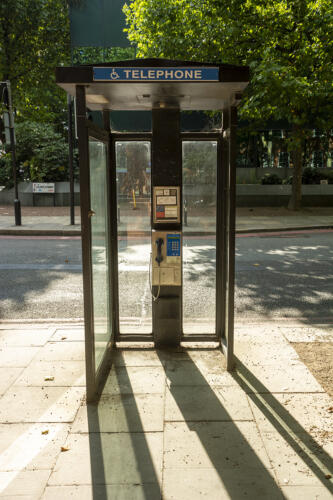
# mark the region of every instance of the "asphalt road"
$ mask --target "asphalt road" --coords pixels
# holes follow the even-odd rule
[[[300,234],[251,236],[243,235],[237,238],[236,265],[236,295],[235,300],[237,321],[258,320],[268,320],[274,318],[297,318],[309,323],[333,318],[333,233],[313,231]],[[81,243],[79,238],[41,237],[0,237],[0,319],[26,319],[83,318],[82,293]],[[209,237],[188,237],[184,249],[184,307],[185,329],[189,332],[196,326],[204,324],[207,331],[214,331],[215,299],[215,257],[214,240]],[[148,270],[149,264],[149,241],[139,238],[128,240],[124,238],[119,242],[119,266],[120,312],[124,331],[150,331],[151,305]]]

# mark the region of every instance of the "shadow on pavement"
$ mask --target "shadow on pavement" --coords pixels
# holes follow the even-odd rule
[[[161,498],[160,479],[156,469],[140,416],[139,410],[126,367],[122,370],[121,381],[115,365],[114,367],[119,387],[122,385],[126,387],[126,393],[117,395],[102,394],[98,402],[87,405],[88,422],[93,496],[94,500],[107,500],[119,498],[155,500]],[[115,400],[120,401],[118,420],[125,416],[126,422],[117,421],[117,410],[112,413],[105,413],[101,416],[100,408],[103,404],[112,405]],[[112,431],[105,430],[110,424]]]
[[[232,375],[241,388],[247,392],[248,396],[267,419],[274,428],[291,447],[329,491],[333,494],[333,482],[331,478],[333,473],[333,459],[316,442],[299,423],[277,400],[259,380],[244,365],[240,360],[236,358],[236,370]]]
[[[222,487],[227,493],[228,498],[237,499],[246,496],[251,499],[258,498],[282,499],[281,491],[268,468],[270,467],[258,434],[255,423],[244,419],[240,420],[230,415],[226,408],[189,355],[184,351],[182,360],[176,361],[173,365],[167,362],[165,370],[169,383],[170,392],[180,412],[181,416],[168,424],[183,425],[189,433],[184,438],[190,449],[184,449],[184,442],[176,440],[172,442],[172,447],[178,456],[183,453],[190,465],[184,465],[184,469],[192,470],[193,481],[201,468],[205,477],[207,469],[214,469],[220,478],[221,488],[221,498],[223,498]],[[186,374],[179,372],[184,364],[186,365]],[[164,353],[158,352],[162,363],[165,358]],[[200,456],[195,454],[196,449],[200,450]],[[266,464],[262,461],[266,459]]]

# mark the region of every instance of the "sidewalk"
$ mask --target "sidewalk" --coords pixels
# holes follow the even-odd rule
[[[271,208],[259,207],[254,209],[242,208],[237,208],[236,225],[236,233],[242,233],[308,229],[333,228],[333,208],[306,208],[295,214],[284,208]],[[16,227],[11,207],[0,207],[0,235],[41,235],[80,236],[81,230],[79,213],[76,208],[75,226],[70,226],[69,207],[22,207],[22,225]],[[185,233],[197,234],[215,232],[215,218],[211,216],[203,217],[196,216],[194,217],[188,216],[188,225],[182,227]],[[150,233],[147,216],[141,218],[139,210],[131,215],[122,216],[118,225],[119,232],[126,232],[127,227],[131,226],[131,231],[145,232]],[[67,211],[69,215],[63,215]]]
[[[0,484],[1,498],[28,500],[146,500],[249,499],[329,500],[333,496],[333,437],[332,400],[300,359],[290,342],[325,342],[333,339],[333,327],[294,325],[236,325],[235,350],[238,359],[236,372],[225,372],[223,355],[216,349],[180,349],[176,351],[156,351],[152,349],[119,349],[98,405],[87,405],[85,401],[83,326],[2,324],[0,328]]]

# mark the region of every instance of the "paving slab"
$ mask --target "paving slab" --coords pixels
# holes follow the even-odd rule
[[[85,361],[85,346],[84,342],[68,342],[64,348],[63,342],[49,342],[42,348],[40,350],[37,357],[39,361]]]
[[[83,326],[73,328],[73,327],[64,328],[66,327],[58,328],[57,328],[51,338],[51,341],[60,342],[84,342],[85,339],[84,328]]]
[[[33,423],[40,422],[73,422],[77,412],[85,393],[84,388],[76,387],[72,388],[60,387],[39,387],[13,386],[0,398],[0,423],[20,423],[29,422]]]
[[[0,367],[0,396],[4,394],[9,387],[13,384],[20,374],[24,368],[20,367],[5,367],[7,368]]]
[[[109,396],[101,399],[98,405],[81,406],[73,424],[71,432],[76,433],[99,432],[162,432],[164,428],[164,394],[140,394],[136,395],[128,394]]]
[[[165,374],[162,367],[121,367],[116,366],[112,369],[103,389],[103,395],[114,394],[148,394],[164,393],[165,381]]]
[[[285,328],[281,327],[280,330],[282,334],[289,342],[324,342],[333,341],[333,327],[330,325],[324,325],[320,326],[314,327],[309,327],[305,326],[301,327]]]
[[[49,486],[55,485],[62,486],[97,484],[124,484],[161,483],[163,446],[163,433],[122,433],[114,434],[104,433],[98,434],[93,433],[89,434],[70,434],[66,443],[67,451],[60,454],[48,483]]]
[[[183,469],[165,469],[163,479],[163,500],[194,500],[204,498],[212,500],[234,500],[243,499],[250,500],[254,499],[259,500],[283,500],[283,496],[270,471],[263,471],[250,469],[246,469],[241,473],[228,469],[218,472],[212,468],[189,468]]]
[[[0,348],[5,347],[14,347],[32,346],[30,347],[39,346],[43,346],[50,339],[53,334],[53,331],[49,329],[44,330],[40,329],[27,330],[24,328],[19,330],[5,329],[0,329]]]
[[[318,486],[311,486],[285,486],[281,488],[283,495],[286,500],[332,500],[332,493],[327,488]]]
[[[26,367],[42,348],[38,347],[18,347],[2,346],[0,349],[0,367]]]
[[[253,415],[248,402],[247,396],[243,390],[239,387],[212,388],[208,386],[204,386],[190,387],[174,386],[166,391],[165,412],[165,421],[210,421],[253,420]]]
[[[160,359],[156,350],[144,349],[140,350],[136,349],[132,350],[131,349],[127,350],[118,350],[115,355],[114,362],[115,366],[125,366],[129,367],[148,366],[161,366],[162,364]]]
[[[299,360],[299,357],[297,353],[290,344],[282,338],[280,343],[267,343],[259,342],[257,339],[253,340],[235,340],[234,349],[237,356],[246,366],[258,364],[261,366],[269,365],[273,366],[286,366],[287,363],[295,360]]]
[[[24,369],[20,376],[15,380],[15,385],[34,386],[44,387],[51,386],[60,386],[64,387],[85,386],[85,361],[32,361],[28,367]]]
[[[246,341],[260,343],[271,346],[276,343],[280,345],[286,342],[285,341],[282,336],[277,326],[270,323],[268,325],[258,324],[250,324],[252,325],[244,324],[237,324],[236,322],[234,335],[235,341]]]
[[[294,444],[294,448],[277,432],[263,433],[262,436],[265,446],[278,480],[281,485],[313,485],[322,486],[322,481],[325,480],[325,476],[330,472],[327,467],[325,454],[322,448],[313,444],[306,434],[297,436],[296,441],[292,440]],[[301,446],[296,446],[298,442]]]
[[[216,369],[212,369],[212,373],[209,373],[209,368],[199,364],[201,363],[194,362],[187,358],[186,360],[180,361],[172,361],[168,362],[165,369],[165,373],[167,378],[167,383],[169,387],[177,386],[206,386],[215,379],[215,384],[218,384],[222,386],[235,385],[235,382],[231,374],[220,367]]]
[[[30,328],[27,338],[24,334],[26,326],[16,327],[10,337],[10,328],[0,326],[0,347],[2,338],[4,349],[35,349],[33,357],[27,355],[24,366],[0,367],[0,440],[0,498],[39,500],[115,498],[122,500],[160,499],[163,477],[163,500],[195,498],[237,499],[328,498],[330,483],[325,488],[323,475],[333,453],[332,401],[300,360],[290,343],[291,329],[279,326],[243,326],[237,330],[236,349],[239,359],[238,374],[225,372],[225,359],[218,349],[179,349],[164,352],[144,349],[118,351],[99,404],[87,406],[84,402],[84,347],[82,326],[65,325],[51,328]],[[306,332],[314,338],[328,338],[320,325]],[[309,455],[303,455],[292,447],[295,442],[309,447]],[[323,465],[320,479],[310,460]],[[302,327],[295,327],[298,338],[302,338]],[[29,486],[34,479],[41,485]],[[24,480],[29,488],[22,491]],[[61,446],[69,449],[61,453]],[[23,473],[37,473],[31,477]],[[9,353],[13,361],[14,351]]]
[[[0,498],[12,497],[16,499],[21,499],[21,495],[36,500],[40,498],[46,486],[51,471],[47,470],[36,470],[34,471],[18,471],[0,472]]]
[[[270,420],[266,417],[261,408],[250,398],[250,403],[256,420],[262,432],[273,432],[276,428],[274,423],[282,421],[286,427],[297,433],[304,431],[309,432],[324,432],[333,433],[333,423],[332,414],[329,410],[332,405],[332,400],[326,393],[318,394],[276,394],[269,396],[266,400],[265,407],[267,412],[270,416]]]
[[[55,464],[58,455],[67,438],[69,428],[69,424],[0,424],[0,471],[40,470],[44,469],[51,470]]]
[[[302,362],[295,359],[288,363],[281,362],[278,366],[272,365],[262,365],[259,363],[250,362],[244,370],[240,362],[236,361],[237,372],[242,380],[239,380],[239,382],[246,392],[271,393],[297,393],[320,392],[324,393],[324,390],[307,368]]]
[[[155,483],[146,483],[144,484],[140,484],[126,485],[122,484],[108,485],[102,485],[62,486],[49,486],[46,488],[41,500],[95,500],[99,499],[108,500],[157,500],[161,499],[160,486]]]
[[[187,422],[166,423],[165,428],[164,463],[164,469],[203,468],[214,468],[219,472],[229,468],[241,474],[245,469],[257,468],[261,469],[272,468],[255,422]]]

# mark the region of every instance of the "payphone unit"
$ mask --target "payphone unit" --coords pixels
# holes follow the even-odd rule
[[[152,285],[160,287],[163,286],[181,286],[182,280],[182,239],[181,231],[173,230],[152,230]],[[174,224],[172,223],[180,224],[180,188],[172,186],[158,186],[153,188],[153,218],[154,224]],[[153,297],[157,300],[159,296],[159,289],[157,295]]]

